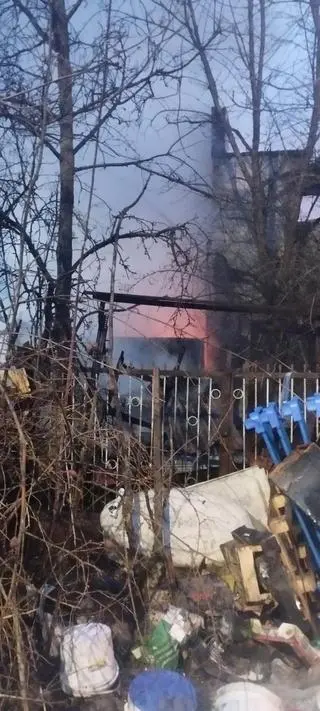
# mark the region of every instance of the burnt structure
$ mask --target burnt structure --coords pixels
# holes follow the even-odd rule
[[[301,150],[276,151],[242,152],[237,156],[228,150],[225,138],[223,117],[213,110],[212,120],[213,210],[213,230],[208,240],[202,277],[205,286],[205,298],[223,300],[227,303],[252,302],[270,305],[294,305],[295,294],[299,308],[304,297],[300,282],[294,288],[292,275],[299,261],[299,253],[304,256],[306,273],[310,234],[317,226],[318,221],[297,222],[291,273],[288,264],[288,300],[285,302],[285,278],[279,282],[277,273],[283,253],[290,215],[294,214],[295,205],[300,204],[304,196],[316,196],[320,194],[319,167],[316,163],[311,166],[305,179],[301,178],[305,155]],[[207,338],[206,368],[218,370],[240,366],[244,360],[271,362],[273,356],[284,359],[291,357],[292,362],[315,367],[316,358],[317,324],[306,324],[304,319],[264,317],[255,315],[206,312]],[[253,200],[262,200],[264,250],[267,256],[264,264],[259,263],[259,255],[254,236],[255,234]],[[243,166],[252,174],[253,159],[259,167],[259,185],[250,188],[244,175]]]

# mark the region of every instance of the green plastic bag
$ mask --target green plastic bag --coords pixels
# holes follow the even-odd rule
[[[162,620],[153,630],[145,642],[144,647],[144,657],[149,664],[158,668],[170,670],[176,670],[179,665],[179,644],[170,635],[170,627],[168,623]]]

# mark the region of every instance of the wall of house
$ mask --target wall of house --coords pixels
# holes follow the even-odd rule
[[[250,227],[252,216],[251,194],[237,159],[227,149],[219,119],[213,111],[212,130],[213,217],[213,230],[207,246],[207,257],[204,278],[207,285],[207,298],[236,302],[241,296],[244,300],[257,299],[257,295],[252,290],[252,286],[246,286],[241,276],[242,272],[247,274],[254,273],[258,258]],[[298,151],[283,152],[275,151],[268,151],[259,154],[264,193],[265,209],[265,239],[270,255],[280,253],[282,248],[286,216],[290,213],[290,204],[294,184],[298,177],[302,154]],[[250,316],[208,312],[206,322],[208,342],[213,344],[207,355],[207,367],[214,367],[220,369],[241,364],[242,360],[250,357],[251,321]],[[242,157],[251,173],[251,154],[243,152]]]

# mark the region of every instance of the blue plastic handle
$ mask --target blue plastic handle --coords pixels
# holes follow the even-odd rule
[[[262,420],[262,414],[264,410],[262,407],[256,407],[254,411],[251,412],[245,422],[245,426],[247,430],[254,430],[257,434],[261,435],[264,441],[269,454],[274,464],[277,464],[281,462],[281,458],[272,429],[269,423]]]
[[[314,412],[317,417],[320,417],[320,393],[316,393],[313,395],[308,397],[306,401],[307,410],[310,412]]]
[[[284,424],[283,418],[282,418],[277,404],[273,402],[266,406],[261,414],[261,421],[269,423],[272,429],[276,430],[282,446],[282,448],[286,456],[292,453],[292,447],[287,433]]]
[[[301,401],[296,395],[289,400],[284,401],[282,405],[281,412],[284,417],[292,417],[293,421],[297,423],[299,427],[302,440],[304,444],[310,444],[311,440],[307,424],[305,420],[304,413],[304,409]]]

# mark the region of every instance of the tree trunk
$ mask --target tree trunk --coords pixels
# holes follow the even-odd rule
[[[59,103],[60,153],[60,195],[57,246],[56,250],[57,266],[57,278],[55,294],[55,315],[53,331],[53,337],[60,343],[69,342],[71,333],[70,299],[71,293],[72,243],[73,210],[74,204],[74,169],[72,75],[70,60],[68,26],[68,21],[64,0],[52,0],[51,4],[53,43],[53,48],[57,55]]]

